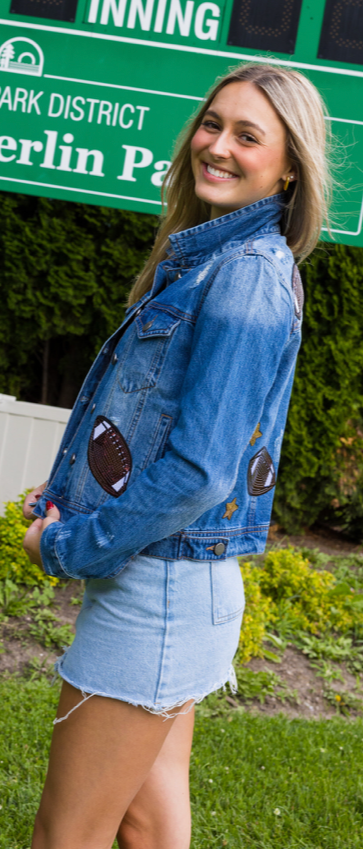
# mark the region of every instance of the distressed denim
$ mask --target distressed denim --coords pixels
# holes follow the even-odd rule
[[[172,716],[175,708],[186,704],[185,712],[211,692],[230,682],[231,690],[237,687],[232,660],[238,645],[244,605],[244,591],[238,560],[232,557],[220,562],[174,560],[136,556],[123,571],[112,579],[88,579],[82,606],[76,625],[76,637],[63,656],[57,660],[55,668],[64,679],[83,693],[118,699],[163,716]]]
[[[277,195],[170,237],[169,257],[158,266],[152,289],[127,311],[124,322],[103,347],[84,382],[67,427],[45,491],[34,512],[44,516],[46,500],[52,500],[60,510],[62,520],[47,527],[41,538],[41,553],[46,573],[63,578],[113,578],[138,554],[170,560],[183,559],[221,561],[239,554],[263,552],[269,526],[275,484],[297,353],[301,338],[301,296],[293,257],[279,228],[284,196]],[[107,416],[123,435],[133,460],[127,488],[118,498],[110,496],[91,473],[88,458],[88,445],[97,416]]]

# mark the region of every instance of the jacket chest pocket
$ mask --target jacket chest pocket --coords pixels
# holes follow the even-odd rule
[[[142,311],[142,315],[136,318],[133,325],[131,338],[127,350],[127,357],[120,363],[118,378],[119,383],[124,393],[129,393],[155,387],[162,369],[166,354],[174,332],[180,323],[180,319],[165,312],[149,308]]]

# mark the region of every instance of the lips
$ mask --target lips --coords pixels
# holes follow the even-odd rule
[[[206,162],[202,162],[203,171],[203,175],[208,179],[214,181],[223,181],[232,180],[238,178],[238,175],[225,169],[218,168]]]

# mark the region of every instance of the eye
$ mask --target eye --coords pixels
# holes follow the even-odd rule
[[[220,128],[217,122],[211,119],[207,120],[207,119],[201,123],[201,126],[205,127],[207,129],[215,130],[219,130]]]
[[[256,138],[249,133],[245,132],[244,132],[239,135],[239,139],[244,142],[253,143],[258,143]]]

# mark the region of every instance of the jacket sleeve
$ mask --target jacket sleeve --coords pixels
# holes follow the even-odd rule
[[[54,523],[46,528],[41,537],[41,554],[45,572],[60,577],[112,577],[120,571],[130,558],[150,544],[179,531],[225,499],[234,487],[241,458],[260,418],[266,398],[275,378],[283,350],[290,336],[293,308],[290,294],[281,283],[272,264],[259,254],[228,259],[217,270],[202,303],[194,331],[192,351],[183,386],[179,418],[170,436],[164,457],[145,469],[118,500],[110,498],[90,516],[77,515],[64,524]]]

